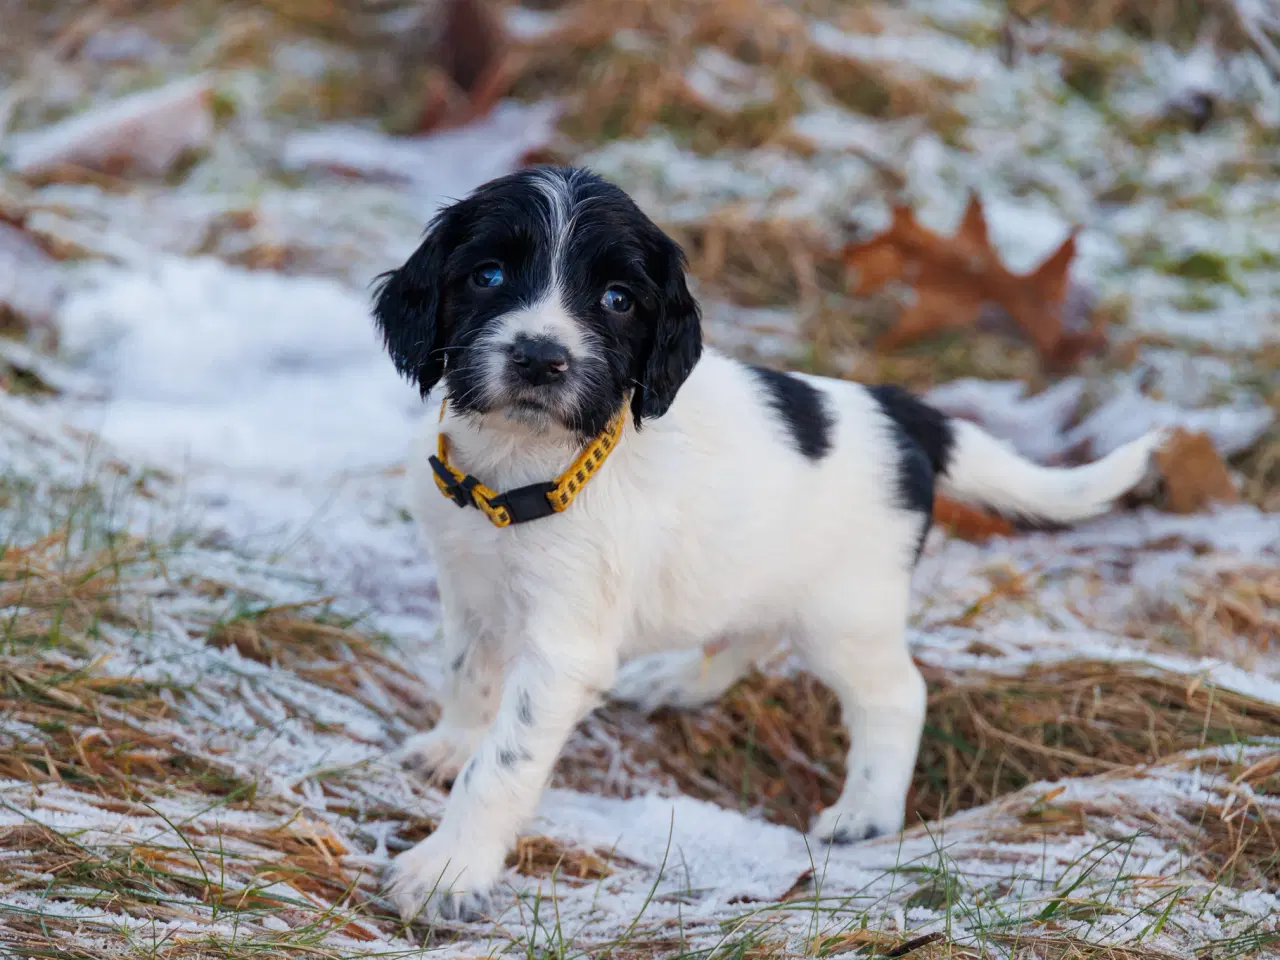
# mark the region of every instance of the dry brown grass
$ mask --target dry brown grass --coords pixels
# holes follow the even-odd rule
[[[1219,22],[1221,40],[1237,48],[1247,44],[1230,17],[1199,0],[1067,0],[1011,0],[1009,8],[1018,15],[1027,18],[1045,18],[1060,24],[1084,30],[1097,30],[1115,27],[1145,38],[1157,39],[1177,44],[1192,43],[1205,26],[1216,18]]]
[[[786,220],[757,220],[726,209],[696,224],[668,225],[668,230],[686,251],[693,271],[700,279],[726,294],[735,302],[747,305],[775,305],[800,301],[814,302],[825,293],[839,289],[843,272],[838,257],[814,226]]]
[[[997,948],[1001,954],[1017,960],[1145,960],[1174,960],[1173,955],[1143,946],[1126,946],[1094,943],[1077,937],[1060,935],[1052,936],[990,934],[985,937],[985,949],[958,942],[941,933],[933,933],[905,939],[899,934],[869,929],[818,938],[812,945],[813,954],[819,957],[856,955],[866,957],[879,957],[888,960],[909,956],[915,960],[981,960],[991,955],[991,947]]]
[[[1275,420],[1255,445],[1240,458],[1238,465],[1244,477],[1241,493],[1244,499],[1257,505],[1265,510],[1280,511],[1280,379],[1275,374],[1280,368],[1280,345],[1273,344],[1258,351],[1248,359],[1256,374],[1258,390],[1275,415]]]
[[[1119,772],[1177,757],[1183,751],[1280,735],[1280,708],[1244,695],[1204,685],[1188,677],[1130,664],[1083,661],[1035,668],[1019,675],[974,674],[957,676],[925,668],[931,691],[926,729],[909,804],[909,822],[934,819],[989,802],[1035,782]],[[837,701],[828,689],[807,673],[784,677],[756,673],[735,687],[716,707],[694,712],[660,712],[646,729],[629,710],[609,708],[604,721],[637,763],[658,769],[684,792],[733,808],[758,809],[769,820],[802,828],[839,794],[847,745]],[[1213,857],[1238,867],[1242,858],[1225,853],[1244,844],[1250,861],[1264,862],[1278,850],[1270,820],[1251,829],[1246,819],[1233,825]],[[569,759],[561,768],[581,789],[608,790],[607,784],[577,780],[599,775]]]
[[[206,909],[253,924],[273,914],[312,938],[290,938],[262,929],[239,945],[218,944],[226,956],[338,956],[316,938],[337,934],[363,942],[393,934],[398,924],[377,899],[377,880],[337,833],[315,815],[233,780],[153,730],[175,719],[174,697],[152,685],[100,674],[93,659],[95,625],[130,622],[119,601],[144,550],[132,543],[77,559],[66,537],[51,537],[0,559],[0,596],[17,612],[0,667],[0,712],[39,733],[0,752],[0,775],[73,794],[104,812],[104,824],[134,818],[173,830],[162,842],[136,834],[92,840],[30,822],[0,831],[11,891],[98,904],[137,918],[189,923]],[[1182,753],[1200,746],[1280,735],[1280,708],[1139,666],[1086,662],[1044,667],[1017,676],[951,675],[930,669],[929,723],[912,798],[913,816],[931,818],[1007,795],[1034,781],[1098,774],[1132,777],[1143,763],[1162,761],[1206,766],[1210,759]],[[779,677],[756,674],[709,711],[661,714],[650,723],[614,707],[596,719],[636,765],[648,765],[687,792],[732,807],[758,808],[772,820],[802,826],[840,790],[845,745],[835,698],[810,676]],[[1206,875],[1242,888],[1280,889],[1280,824],[1270,798],[1280,797],[1280,759],[1273,756],[1232,765],[1218,759],[1214,772],[1234,784],[1215,801],[1173,812],[1037,800],[1021,813],[1014,839],[1120,822],[1182,844]],[[211,628],[208,641],[348,693],[362,682],[348,669],[355,658],[392,692],[407,676],[376,642],[341,621],[309,620],[307,607],[271,606]],[[507,864],[524,875],[592,885],[627,864],[605,851],[577,849],[543,836],[521,838]],[[883,939],[874,943],[846,938],[817,945],[822,953],[866,952],[885,956],[976,956],[975,948],[943,940]],[[5,917],[5,934],[33,955],[53,952],[61,937],[83,939],[83,929],[44,915]],[[433,823],[396,809],[351,810],[347,814],[400,822],[387,843],[402,850],[431,831]],[[166,799],[235,808],[241,818],[159,822],[155,805]],[[1008,944],[1014,956],[1096,956],[1089,945],[1056,937],[1039,946]],[[577,786],[604,792],[601,758],[569,756],[563,766]],[[185,585],[219,601],[227,588],[210,580]],[[771,947],[751,939],[742,955],[771,956]],[[175,946],[167,956],[199,955]]]
[[[212,796],[224,797],[244,791],[245,785],[219,768],[176,747],[170,738],[151,733],[147,725],[172,719],[172,707],[158,686],[125,677],[94,676],[79,670],[68,671],[48,662],[35,664],[19,658],[1,657],[0,662],[0,714],[11,722],[28,724],[40,731],[40,737],[7,738],[0,753],[0,776],[33,784],[56,783],[87,791],[99,797],[122,800],[145,799],[166,791],[168,784],[179,782]]]
[[[565,24],[552,35],[532,41],[524,48],[516,91],[524,96],[571,95],[574,101],[564,120],[565,131],[582,142],[598,142],[621,136],[639,136],[658,122],[688,137],[694,149],[786,143],[803,149],[786,130],[801,104],[794,85],[802,78],[824,84],[835,99],[858,111],[880,118],[925,115],[938,130],[952,129],[964,121],[948,102],[957,85],[888,64],[866,62],[820,49],[811,42],[805,16],[795,5],[772,0],[589,0],[561,7]],[[738,110],[727,109],[702,97],[686,84],[687,73],[701,47],[715,47],[770,78],[776,93],[767,103]],[[868,10],[842,8],[864,32],[879,32],[881,26]],[[837,9],[827,4],[817,15],[834,14]],[[618,43],[619,35],[635,38],[635,42]]]
[[[64,533],[0,554],[0,603],[6,610],[0,659],[0,714],[6,725],[0,744],[0,778],[30,784],[32,804],[101,812],[95,831],[59,830],[32,820],[0,827],[5,895],[29,894],[43,901],[69,901],[109,915],[105,922],[58,916],[58,910],[0,915],[0,938],[31,956],[83,955],[116,955],[138,949],[139,940],[109,917],[210,927],[205,934],[184,933],[159,947],[158,957],[344,956],[324,938],[336,935],[368,943],[397,934],[401,924],[378,899],[378,878],[333,827],[287,798],[240,780],[184,748],[172,732],[180,719],[185,690],[103,672],[96,633],[107,623],[139,629],[122,602],[138,580],[164,574],[137,542],[77,557],[77,544]],[[213,626],[208,642],[283,669],[424,726],[428,721],[413,678],[373,639],[338,621],[308,620],[309,606],[274,606]],[[523,875],[590,884],[609,876],[619,859],[604,852],[576,849],[544,836],[521,837],[508,864]],[[400,821],[387,844],[401,850],[428,833],[433,825],[399,810],[353,810],[348,814]],[[230,597],[229,587],[207,580],[183,585],[215,601]],[[291,930],[276,933],[261,923],[266,916],[283,919]],[[181,817],[162,814],[165,805],[184,812]]]
[[[1138,834],[1162,838],[1172,848],[1180,849],[1194,868],[1212,881],[1244,890],[1280,890],[1280,754],[1254,747],[1243,760],[1226,760],[1220,755],[1195,752],[1172,758],[1166,765],[1173,768],[1196,769],[1212,777],[1215,785],[1205,801],[1182,800],[1172,804],[1140,802],[1126,789],[1114,794],[1106,788],[1109,778],[1141,780],[1142,771],[1125,767],[1102,776],[1096,789],[1080,799],[1061,800],[1062,785],[1038,796],[1015,798],[1017,808],[1015,825],[989,829],[983,834],[985,842],[1014,843],[1061,834],[1081,835],[1088,831],[1117,840]]]
[[[216,648],[234,647],[242,656],[260,663],[277,665],[319,686],[347,695],[385,717],[399,717],[424,727],[435,721],[436,709],[422,695],[422,680],[393,656],[395,652],[339,618],[332,617],[324,612],[328,601],[321,600],[300,604],[269,606],[212,626],[206,640]],[[379,696],[371,696],[370,689],[377,689]]]
[[[1155,647],[1193,656],[1221,658],[1248,670],[1257,667],[1261,658],[1274,655],[1280,645],[1280,571],[1273,565],[1262,563],[1244,563],[1207,572],[1187,587],[1182,596],[1168,596],[1152,607],[1136,611],[1126,628],[1130,636],[1142,639]]]

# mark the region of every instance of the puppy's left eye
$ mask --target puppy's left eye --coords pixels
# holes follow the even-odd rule
[[[619,286],[610,286],[603,294],[600,303],[608,310],[618,313],[626,313],[632,309],[634,302],[633,296],[626,288]]]

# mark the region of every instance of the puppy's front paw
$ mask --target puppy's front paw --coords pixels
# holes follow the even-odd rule
[[[436,783],[446,783],[454,780],[474,749],[479,735],[463,728],[446,724],[440,724],[428,732],[417,734],[407,739],[397,752],[396,756],[405,767],[428,781]]]
[[[436,832],[393,860],[386,878],[386,893],[405,923],[432,923],[438,920],[470,922],[491,917],[504,860],[503,851],[487,845],[463,844]]]
[[[902,825],[902,813],[896,810],[877,811],[869,807],[852,810],[834,806],[821,812],[810,832],[818,841],[836,844],[849,844],[900,832]]]

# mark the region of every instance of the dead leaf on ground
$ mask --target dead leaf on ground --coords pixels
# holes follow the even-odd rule
[[[1227,467],[1208,434],[1177,428],[1155,454],[1156,465],[1165,485],[1165,507],[1172,512],[1182,514],[1194,513],[1213,503],[1230,503],[1238,500],[1238,494]]]
[[[1014,533],[1013,524],[1006,518],[960,502],[939,496],[935,500],[933,515],[935,522],[956,536],[967,540],[982,541],[995,536],[1008,536]]]
[[[1106,343],[1102,332],[1092,329],[1082,332],[1067,330],[1064,320],[1069,268],[1077,247],[1075,229],[1058,249],[1030,274],[1014,274],[1002,264],[990,241],[980,198],[972,194],[956,234],[948,238],[921,226],[908,206],[895,205],[889,229],[868,241],[846,245],[842,253],[846,267],[857,271],[852,294],[868,296],[890,283],[907,283],[914,289],[915,301],[904,307],[894,326],[879,340],[880,350],[892,350],[945,330],[975,327],[984,306],[993,304],[1003,309],[1030,340],[1047,367],[1059,369],[1071,367],[1085,355],[1096,352]]]

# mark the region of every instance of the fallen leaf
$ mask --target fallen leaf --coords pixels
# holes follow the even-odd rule
[[[841,253],[846,267],[857,272],[851,294],[868,295],[893,282],[907,283],[914,289],[914,300],[903,309],[896,322],[877,345],[889,351],[948,329],[974,328],[985,305],[995,304],[1005,311],[1029,339],[1048,368],[1069,368],[1084,355],[1098,351],[1106,341],[1100,331],[1090,329],[1082,333],[1066,329],[1063,321],[1069,269],[1076,247],[1076,230],[1038,268],[1027,274],[1016,274],[1005,268],[991,244],[980,199],[973,193],[955,235],[947,238],[920,225],[907,205],[896,205],[887,231],[864,242],[848,244]]]
[[[1165,485],[1165,507],[1172,512],[1182,514],[1194,513],[1213,503],[1228,503],[1237,501],[1238,495],[1226,465],[1209,435],[1177,428],[1155,454],[1155,463]]]
[[[957,536],[967,540],[980,541],[996,536],[1008,536],[1014,533],[1014,526],[1007,518],[940,496],[935,499],[933,516],[935,522]]]

